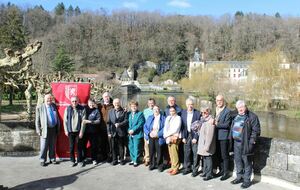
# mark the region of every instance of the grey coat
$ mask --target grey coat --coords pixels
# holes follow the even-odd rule
[[[214,154],[216,149],[216,135],[214,134],[215,132],[215,126],[210,124],[210,120],[206,120],[208,121],[203,121],[202,125],[199,131],[198,150],[197,154],[204,156],[210,156]]]
[[[47,118],[47,108],[45,104],[44,103],[39,105],[36,108],[36,117],[35,121],[36,131],[39,135],[41,132],[41,136],[44,138],[48,137],[47,136],[48,121]],[[56,112],[57,125],[55,126],[56,130],[56,134],[58,134],[60,129],[60,121],[58,116],[58,112],[55,104],[53,102],[51,105],[54,109]]]

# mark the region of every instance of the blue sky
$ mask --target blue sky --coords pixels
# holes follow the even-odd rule
[[[300,0],[72,0],[38,0],[40,1],[32,0],[11,0],[10,2],[18,5],[26,8],[36,5],[42,5],[46,9],[50,11],[60,2],[64,3],[67,8],[71,4],[73,7],[78,6],[83,10],[91,10],[95,11],[101,8],[103,8],[110,12],[110,11],[114,10],[127,9],[137,11],[158,11],[164,14],[173,14],[196,15],[206,15],[219,16],[228,13],[233,14],[237,11],[249,12],[262,14],[273,15],[278,11],[283,16],[300,16]],[[10,1],[0,0],[1,3],[6,3]]]

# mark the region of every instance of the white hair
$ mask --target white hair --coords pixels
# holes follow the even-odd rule
[[[102,96],[102,97],[107,96],[111,97],[109,92],[104,92]]]
[[[236,103],[236,108],[241,107],[242,107],[246,106],[246,104],[244,100],[238,100]]]
[[[120,102],[120,99],[119,98],[115,98],[113,101],[113,103]]]
[[[192,102],[190,103],[194,104],[194,100],[190,98],[187,98],[186,101],[186,105],[188,102]]]
[[[169,101],[170,99],[174,99],[176,102],[176,98],[174,96],[170,96],[166,99]]]

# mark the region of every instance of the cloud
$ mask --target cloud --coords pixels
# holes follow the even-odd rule
[[[135,2],[123,2],[123,7],[130,9],[137,9],[138,8],[138,4]]]
[[[181,8],[187,8],[191,7],[191,4],[186,0],[172,0],[167,4],[170,6]]]

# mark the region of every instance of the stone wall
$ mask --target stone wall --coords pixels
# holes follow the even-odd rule
[[[9,152],[37,151],[39,150],[39,138],[37,134],[35,133],[34,124],[33,122],[21,122],[23,121],[13,122],[8,121],[6,122],[1,122],[0,125],[0,152],[7,152],[4,154],[9,154]]]
[[[300,142],[288,140],[272,138],[260,137],[258,141],[254,158],[254,171],[255,175],[263,175],[270,176],[285,180],[291,182],[295,183],[296,185],[300,185]],[[37,153],[39,150],[39,138],[35,132],[34,123],[32,122],[0,122],[0,155],[5,156],[27,156],[31,154]]]
[[[254,173],[257,175],[263,175],[270,176],[285,180],[291,182],[295,183],[296,185],[300,185],[300,142],[297,142],[289,140],[273,138],[260,137],[257,145],[258,145],[255,153],[254,162]]]

